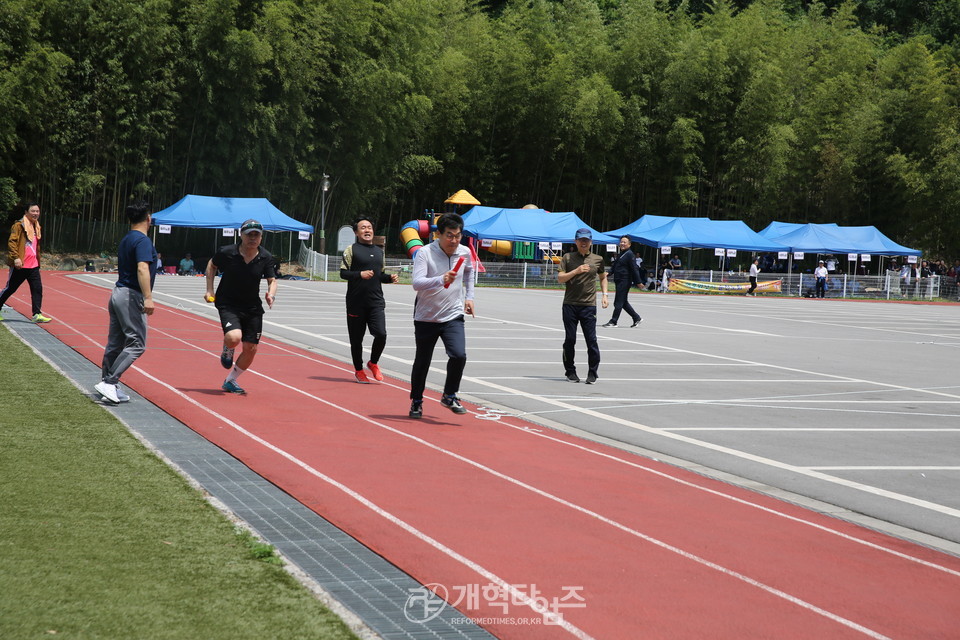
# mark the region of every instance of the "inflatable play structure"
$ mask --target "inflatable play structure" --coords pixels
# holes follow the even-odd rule
[[[402,226],[400,232],[401,241],[409,257],[413,258],[417,252],[431,238],[431,234],[436,232],[436,220],[440,216],[431,210],[425,214],[424,219],[409,221]],[[515,255],[514,242],[507,240],[491,240],[485,239],[479,242],[478,248],[499,256],[532,259],[533,255],[533,247],[522,246],[522,255]],[[480,206],[481,202],[465,190],[460,190],[445,200],[445,204],[472,206]],[[537,210],[537,205],[527,204],[521,209],[530,210]],[[489,209],[493,213],[501,211],[500,209]],[[527,246],[532,243],[520,243]],[[554,261],[559,261],[558,256]]]
[[[401,227],[400,234],[401,241],[409,257],[413,258],[420,249],[430,238],[431,234],[436,232],[436,220],[440,215],[431,210],[425,214],[425,218],[420,220],[413,220],[406,223]],[[472,206],[482,204],[466,190],[459,190],[443,202],[446,204]]]

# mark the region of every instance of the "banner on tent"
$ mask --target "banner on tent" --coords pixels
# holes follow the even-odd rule
[[[745,293],[750,287],[750,283],[736,283],[708,282],[679,279],[671,279],[668,286],[669,291],[690,292],[735,293]],[[770,292],[781,293],[782,280],[776,280],[774,281],[768,281],[758,282],[756,292]]]

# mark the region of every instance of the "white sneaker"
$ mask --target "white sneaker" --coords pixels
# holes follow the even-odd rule
[[[130,402],[130,397],[124,391],[121,385],[119,383],[115,385],[116,389],[116,393],[119,401],[121,403]]]
[[[102,381],[93,387],[103,398],[114,404],[119,404],[120,400],[118,396],[116,385],[109,384],[103,381]]]

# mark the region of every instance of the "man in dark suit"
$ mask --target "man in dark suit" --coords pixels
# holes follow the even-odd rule
[[[614,309],[612,317],[603,327],[616,327],[621,311],[626,310],[633,320],[631,327],[635,327],[640,324],[641,318],[629,302],[628,295],[630,287],[641,284],[645,281],[641,276],[632,247],[632,243],[629,237],[622,236],[619,243],[620,253],[613,261],[610,268],[610,274],[615,284],[615,292]]]

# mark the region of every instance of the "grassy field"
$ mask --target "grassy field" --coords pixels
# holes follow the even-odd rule
[[[240,532],[185,481],[139,443],[110,413],[92,402],[0,324],[0,348],[3,370],[0,387],[0,639],[53,637],[138,639],[355,638],[341,621],[282,569],[272,550]]]

